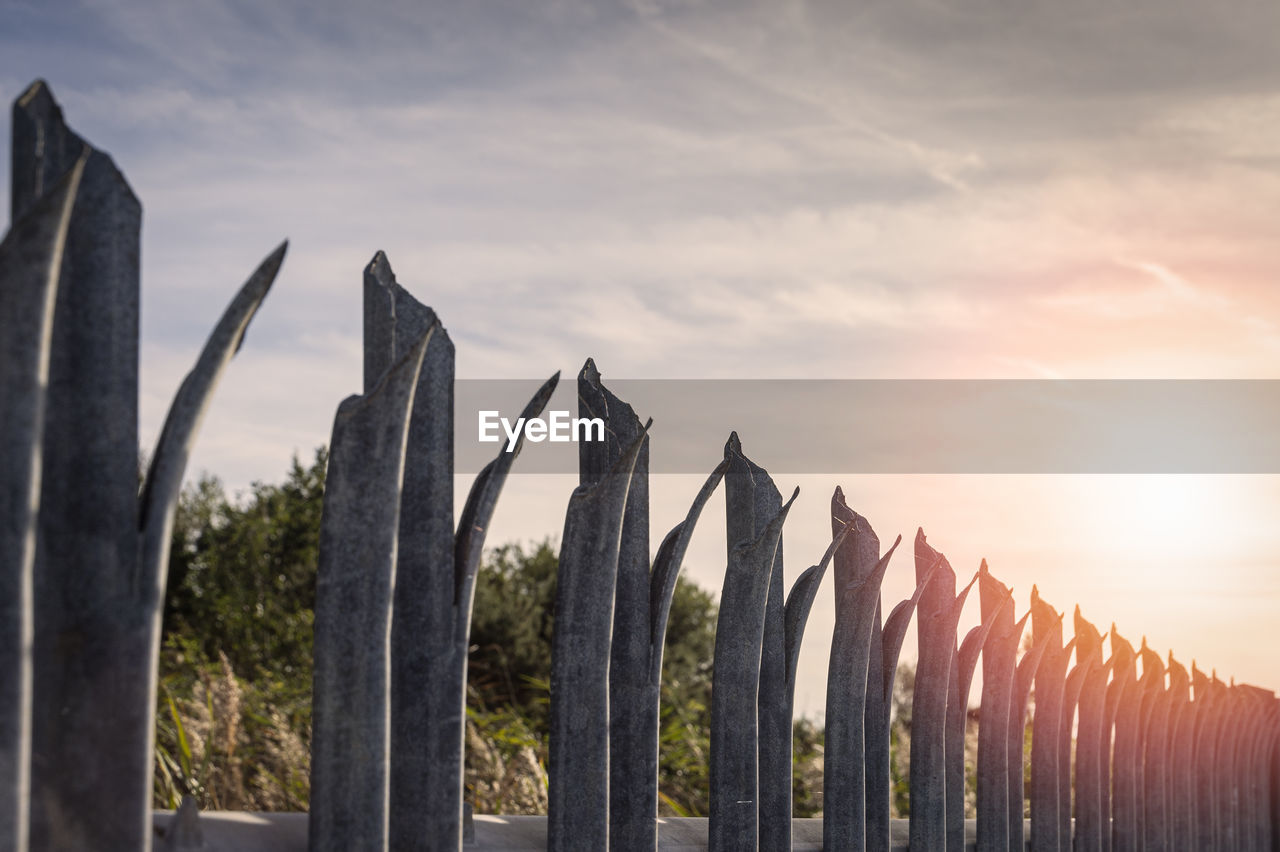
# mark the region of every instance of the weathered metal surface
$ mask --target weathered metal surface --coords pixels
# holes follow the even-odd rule
[[[548,849],[590,852],[609,848],[609,674],[615,587],[624,514],[633,469],[647,434],[643,431],[619,458],[608,474],[592,485],[580,485],[572,495],[566,515],[557,580],[555,622],[552,643],[549,780]]]
[[[1148,690],[1144,698],[1145,728],[1142,739],[1143,759],[1143,789],[1141,835],[1143,849],[1153,852],[1164,852],[1170,848],[1168,801],[1168,767],[1170,706],[1173,699],[1171,691],[1165,688],[1164,668],[1158,654],[1145,648],[1144,663],[1144,681],[1146,669],[1150,666],[1154,676],[1148,683]]]
[[[790,830],[792,783],[792,701],[787,689],[787,655],[783,546],[780,541],[775,553],[766,599],[760,660],[757,705],[758,779],[757,783],[758,813],[769,817],[759,821],[759,843],[765,849],[790,850]],[[725,457],[731,461],[725,476],[726,510],[726,542],[730,549],[754,539],[781,506],[781,496],[766,470],[744,456],[738,436],[734,432],[725,446]]]
[[[1031,595],[1032,635],[1035,643],[1047,642],[1035,676],[1035,710],[1033,720],[1030,806],[1031,810],[1031,849],[1035,852],[1056,852],[1061,841],[1058,834],[1059,730],[1062,720],[1062,700],[1069,654],[1063,643],[1062,615],[1040,598],[1037,587],[1033,586]]]
[[[833,539],[844,541],[834,555],[836,618],[829,660],[824,740],[824,845],[832,850],[861,850],[867,847],[866,820],[869,799],[866,785],[868,692],[873,694],[871,701],[879,701],[882,686],[881,659],[871,663],[873,629],[878,632],[881,583],[889,561],[901,540],[900,535],[882,558],[878,538],[867,519],[848,508],[841,488],[834,490],[831,505]]]
[[[1074,719],[1085,680],[1094,666],[1100,664],[1100,653],[1088,648],[1091,643],[1095,650],[1101,641],[1095,630],[1091,636],[1081,637],[1079,630],[1068,644],[1068,648],[1074,649],[1077,662],[1066,677],[1063,691],[1058,739],[1058,781],[1056,789],[1057,833],[1060,848],[1065,852],[1073,847],[1072,806],[1072,748],[1075,737]],[[1079,647],[1082,639],[1087,647],[1083,650]]]
[[[388,849],[391,745],[391,629],[401,503],[400,496],[412,407],[421,367],[431,335],[429,328],[369,393],[348,398],[339,407],[333,429],[322,516],[315,608],[315,652],[309,849],[313,852],[384,852]]]
[[[474,481],[460,515],[454,546],[454,557],[456,588],[455,600],[454,641],[456,647],[464,647],[468,641],[476,578],[490,522],[503,486],[524,444],[523,432],[510,452],[500,451],[496,458],[482,469]],[[519,415],[527,420],[541,414],[550,400],[560,378],[559,371],[541,385]],[[465,679],[465,660],[461,674]]]
[[[147,706],[155,707],[163,610],[174,519],[182,482],[195,438],[217,385],[234,355],[239,351],[248,328],[276,278],[288,247],[285,241],[266,257],[232,300],[211,333],[192,370],[185,377],[172,402],[159,437],[139,496],[139,561],[134,586],[142,613],[149,616],[148,676],[145,685]],[[148,766],[154,753],[148,748]]]
[[[955,590],[955,574],[944,556],[927,544],[923,530],[919,528],[915,541],[915,561],[917,581],[933,575],[920,600],[918,626],[919,653],[912,707],[912,730],[910,753],[910,848],[915,852],[946,849],[947,835],[946,802],[947,775],[946,750],[947,706],[951,688],[951,674],[956,655],[955,638],[959,615],[971,583],[957,596]]]
[[[1138,805],[1138,790],[1134,764],[1140,703],[1139,682],[1135,674],[1136,660],[1131,644],[1120,636],[1113,623],[1111,631],[1111,644],[1113,651],[1113,678],[1108,690],[1108,705],[1114,725],[1114,738],[1112,766],[1111,825],[1111,848],[1117,852],[1127,852],[1135,847],[1137,840],[1136,809]]]
[[[658,722],[649,685],[650,655],[650,565],[649,548],[648,439],[642,441],[633,469],[623,516],[618,558],[609,673],[610,725],[610,849],[651,852],[656,843],[656,757],[652,744],[656,742]],[[594,361],[588,359],[579,375],[577,385],[579,417],[605,420],[605,440],[578,443],[580,484],[589,485],[599,481],[643,431],[643,425],[630,406],[604,387]]]
[[[1024,773],[1026,717],[1029,699],[1038,667],[1049,644],[1053,634],[1047,630],[1023,656],[1015,669],[1014,686],[1010,695],[1010,706],[1006,748],[1006,766],[1008,774],[1008,822],[1009,848],[1019,850],[1024,849],[1024,818],[1025,788]],[[1032,613],[1028,611],[1015,626],[1015,631],[1020,635]]]
[[[930,569],[923,578],[919,579],[911,597],[898,603],[885,620],[882,632],[879,623],[879,605],[873,623],[866,705],[866,849],[879,852],[890,847],[894,837],[891,820],[890,713],[898,660],[910,621],[922,596],[935,575],[941,568],[940,564]],[[895,549],[900,540],[900,536],[895,542]]]
[[[965,771],[965,745],[969,716],[968,697],[978,658],[990,636],[992,630],[1004,611],[1012,612],[1012,599],[1010,594],[1006,594],[1003,601],[992,608],[983,607],[980,624],[969,630],[957,650],[950,681],[946,725],[947,782],[946,795],[947,827],[947,849],[964,849],[966,784]],[[990,575],[984,559],[971,585]]]
[[[1116,852],[1130,852],[1144,848],[1144,802],[1147,796],[1144,780],[1144,744],[1147,715],[1150,709],[1150,694],[1163,683],[1163,668],[1158,655],[1150,651],[1144,638],[1139,654],[1143,667],[1140,679],[1127,681],[1122,692],[1116,718],[1114,754],[1113,845]]]
[[[392,849],[456,848],[460,840],[462,804],[460,766],[464,704],[458,693],[459,672],[465,665],[465,650],[454,643],[455,601],[453,530],[453,408],[454,346],[435,314],[399,285],[385,253],[378,251],[363,272],[364,392],[371,390],[393,362],[428,329],[434,327],[417,379],[405,453],[396,556],[391,645],[390,725],[391,749],[389,834]]]
[[[1077,660],[1076,672],[1082,672],[1078,699],[1079,717],[1076,738],[1075,829],[1074,845],[1077,852],[1099,852],[1109,844],[1109,815],[1104,809],[1104,787],[1109,787],[1109,778],[1102,774],[1103,750],[1109,751],[1111,740],[1110,727],[1104,728],[1106,701],[1106,687],[1111,665],[1103,662],[1102,649],[1103,637],[1092,623],[1084,619],[1077,605],[1074,615],[1075,648]]]
[[[843,543],[849,531],[847,527],[838,531],[818,563],[805,570],[796,581],[787,597],[785,608],[786,668],[786,691],[789,703],[793,703],[798,662],[804,631],[812,605],[830,562]]]
[[[140,534],[140,558],[136,586],[142,604],[155,620],[153,628],[158,640],[175,510],[189,456],[201,421],[224,371],[240,348],[249,325],[274,282],[287,250],[287,241],[268,255],[237,293],[212,331],[193,368],[183,380],[166,416],[139,498]],[[153,667],[159,663],[153,657]]]
[[[83,157],[14,223],[0,245],[0,401],[0,444],[6,457],[0,484],[0,782],[0,850],[23,850],[27,848],[32,694],[33,575],[41,485],[41,453],[54,307],[65,243],[85,162]]]
[[[146,610],[138,588],[137,409],[140,204],[109,156],[89,146],[68,127],[48,88],[38,81],[19,97],[13,108],[11,209],[16,222],[84,157],[83,171],[67,228],[53,314],[42,439],[42,481],[33,580],[34,596],[30,840],[38,849],[150,848],[147,813],[151,792],[150,752],[154,707],[149,701],[153,613]]]
[[[1194,735],[1194,764],[1199,770],[1195,773],[1193,793],[1195,802],[1195,839],[1194,848],[1201,850],[1213,849],[1215,842],[1215,814],[1216,808],[1214,762],[1216,724],[1221,696],[1215,681],[1200,671],[1193,659],[1192,668],[1192,682],[1198,710]]]
[[[508,472],[523,446],[523,433],[510,453],[504,450],[478,475],[461,517],[457,537],[453,528],[453,409],[454,347],[433,310],[421,304],[399,284],[384,253],[378,252],[364,271],[364,378],[366,389],[427,329],[436,325],[420,370],[410,421],[402,491],[392,632],[391,733],[392,744],[390,834],[392,849],[455,849],[462,841],[463,756],[467,651],[474,580],[489,519]],[[540,389],[521,416],[540,415],[557,383],[555,376]]]
[[[1209,731],[1214,741],[1213,761],[1205,768],[1214,778],[1213,798],[1210,805],[1214,812],[1214,829],[1213,842],[1218,849],[1230,849],[1232,844],[1233,820],[1231,809],[1233,794],[1233,780],[1230,775],[1231,756],[1229,752],[1229,733],[1234,724],[1236,697],[1230,687],[1217,681],[1215,675],[1213,688],[1219,692],[1220,697],[1216,704],[1214,724]]]
[[[1016,657],[1022,622],[1015,623],[1010,588],[993,578],[984,559],[979,570],[979,592],[983,622],[991,621],[990,633],[983,648],[983,679],[977,760],[976,844],[979,852],[1003,852],[1008,848],[1009,778],[1007,764],[1007,747],[1010,706]]]
[[[649,678],[655,699],[660,685],[665,635],[677,578],[693,531],[702,510],[720,483],[729,465],[728,460],[723,460],[712,472],[696,496],[684,521],[669,531],[659,548],[652,571],[650,600],[651,636],[651,650]],[[654,711],[658,709],[655,702]]]
[[[786,515],[798,494],[798,489],[789,501],[764,521],[760,533],[734,547],[726,570],[716,634],[713,679],[710,760],[710,804],[709,849],[713,852],[735,852],[757,848],[759,827],[758,812],[759,771],[758,706],[761,678],[761,661],[769,585]],[[743,493],[729,487],[735,472],[735,459],[726,475],[726,498],[736,496],[729,506],[731,516]],[[780,819],[780,814],[769,812],[769,819]]]
[[[718,485],[730,462],[723,460],[700,489],[684,521],[669,532],[661,545],[651,570],[648,561],[648,447],[646,439],[633,470],[621,533],[610,668],[610,849],[649,852],[657,845],[658,747],[662,660],[667,620],[683,556],[701,511]],[[580,480],[584,484],[596,482],[618,459],[627,446],[639,436],[642,428],[631,407],[603,386],[596,364],[589,359],[578,378],[579,416],[604,419],[606,441],[579,443]]]
[[[1190,680],[1186,669],[1170,655],[1168,666],[1171,701],[1169,725],[1168,766],[1169,848],[1173,850],[1190,850],[1190,840],[1195,836],[1193,783],[1194,769],[1193,757],[1195,714],[1196,709],[1190,700]]]

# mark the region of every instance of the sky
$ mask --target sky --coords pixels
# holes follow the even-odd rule
[[[217,473],[232,491],[283,477],[291,457],[326,443],[338,402],[361,387],[361,268],[384,249],[404,286],[440,314],[456,346],[459,377],[540,380],[558,370],[572,378],[589,355],[610,378],[1141,379],[1280,379],[1280,243],[1273,234],[1280,193],[1280,7],[1268,2],[925,2],[718,2],[714,0],[387,2],[0,3],[0,92],[11,101],[36,77],[47,79],[75,129],[115,158],[144,204],[140,428],[144,447],[153,444],[170,398],[232,293],[282,238],[291,242],[283,270],[207,416],[190,471]],[[965,580],[985,557],[1024,611],[1033,582],[1060,611],[1080,604],[1095,623],[1241,680],[1280,687],[1280,664],[1264,641],[1280,614],[1276,476],[1181,476],[788,474],[756,455],[784,493],[802,488],[784,534],[788,580],[820,557],[829,538],[828,499],[838,483],[887,544],[922,527]],[[513,476],[491,528],[490,543],[558,536],[574,476]],[[797,686],[797,712],[821,716],[833,609],[829,579],[810,618]],[[723,502],[713,500],[685,563],[692,579],[717,591],[724,571]],[[682,517],[702,477],[662,475],[652,484],[654,541]],[[906,548],[889,565],[885,599],[909,595],[912,569]],[[751,423],[725,423],[739,431],[751,456]],[[653,453],[661,453],[662,423],[653,424]]]

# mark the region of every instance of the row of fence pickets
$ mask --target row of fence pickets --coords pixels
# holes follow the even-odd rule
[[[1064,642],[1063,616],[1032,591],[1030,613],[1016,614],[1011,592],[983,566],[966,587],[920,531],[913,544],[916,590],[886,613],[879,589],[901,537],[886,549],[837,488],[831,501],[832,541],[822,558],[784,589],[782,530],[791,507],[733,434],[683,520],[650,552],[647,424],[606,388],[590,359],[576,379],[580,415],[605,420],[606,441],[579,443],[580,480],[566,511],[558,571],[550,703],[548,848],[559,850],[653,850],[657,844],[658,727],[663,641],[675,582],[699,514],[722,484],[726,503],[726,566],[715,643],[711,734],[709,849],[791,849],[793,699],[799,649],[810,608],[828,572],[836,603],[825,716],[823,838],[826,850],[887,850],[890,842],[890,710],[899,653],[912,620],[920,645],[910,720],[909,847],[920,852],[965,848],[965,736],[971,682],[983,661],[976,769],[977,849],[1095,850],[1276,848],[1280,803],[1280,704],[1269,690],[1231,685],[1131,644],[1111,628],[1106,659],[1100,632],[1076,611],[1073,638]],[[286,247],[273,251],[234,298],[174,399],[140,493],[136,485],[139,203],[110,159],[68,129],[46,85],[37,81],[13,105],[12,225],[0,246],[0,396],[5,403],[0,513],[0,850],[148,850],[158,638],[173,514],[191,444],[215,385],[276,276]],[[453,345],[435,313],[402,289],[380,251],[364,272],[364,389],[338,408],[331,439],[316,589],[310,843],[312,852],[462,848],[466,661],[474,586],[489,522],[521,443],[480,471],[453,525]],[[976,583],[982,623],[960,637],[959,614]],[[200,848],[191,818],[165,842],[170,850]],[[537,390],[522,416],[541,414],[558,382],[558,373]],[[1031,714],[1030,781],[1024,786],[1025,732]]]

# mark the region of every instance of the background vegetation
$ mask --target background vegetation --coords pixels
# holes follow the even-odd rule
[[[157,721],[155,806],[172,809],[185,793],[194,795],[204,809],[253,810],[305,810],[308,803],[312,626],[320,520],[327,453],[322,447],[306,466],[296,459],[281,485],[256,484],[239,499],[231,499],[218,479],[207,476],[183,491],[176,516],[164,619]],[[466,784],[468,799],[480,813],[545,813],[550,657],[557,556],[550,541],[527,547],[507,543],[487,553],[477,582],[469,663]],[[676,587],[665,646],[660,737],[660,809],[667,815],[698,816],[708,813],[709,728],[716,603],[708,592],[681,578]],[[806,817],[821,812],[823,730],[818,724],[803,719],[795,725],[795,814]],[[912,677],[900,672],[894,750],[905,758]],[[905,765],[895,762],[895,812],[906,812]]]

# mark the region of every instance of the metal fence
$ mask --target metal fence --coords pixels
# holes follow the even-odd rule
[[[1278,848],[1280,705],[1272,692],[1223,682],[1131,644],[1112,628],[1106,660],[1101,633],[1076,611],[1072,639],[1065,641],[1062,615],[1033,591],[1030,613],[1016,614],[1011,594],[984,566],[962,589],[948,560],[918,533],[912,546],[916,591],[884,614],[880,587],[901,539],[887,549],[837,488],[831,502],[832,544],[787,592],[783,583],[782,530],[791,506],[732,434],[682,522],[649,554],[648,425],[606,387],[591,360],[576,378],[580,415],[605,420],[606,441],[580,443],[580,483],[568,505],[560,554],[552,667],[548,849],[653,851],[657,846],[658,717],[663,641],[676,578],[700,511],[724,483],[727,557],[714,656],[708,849],[791,849],[792,716],[797,657],[811,604],[831,567],[836,605],[826,709],[823,846],[830,851],[890,849],[890,703],[903,639],[914,618],[920,648],[911,713],[909,847],[924,852],[966,848],[964,741],[971,682],[983,660],[973,833],[979,850],[1260,850]],[[284,245],[270,255],[234,298],[176,396],[139,495],[137,475],[138,202],[110,158],[69,131],[46,86],[36,82],[13,108],[12,225],[0,248],[0,399],[4,466],[0,488],[0,850],[147,850],[152,843],[150,801],[158,636],[174,507],[200,414],[283,261]],[[477,476],[453,528],[453,347],[437,316],[401,288],[381,252],[364,272],[364,392],[341,403],[334,423],[323,514],[316,605],[310,850],[340,852],[463,848],[463,762],[467,650],[474,583],[490,518],[519,448],[503,451]],[[168,848],[201,848],[197,817],[189,809],[167,840]],[[981,624],[959,637],[959,612],[976,583]],[[559,376],[537,389],[523,416],[542,412]],[[1025,732],[1033,690],[1029,786],[1024,784]]]

